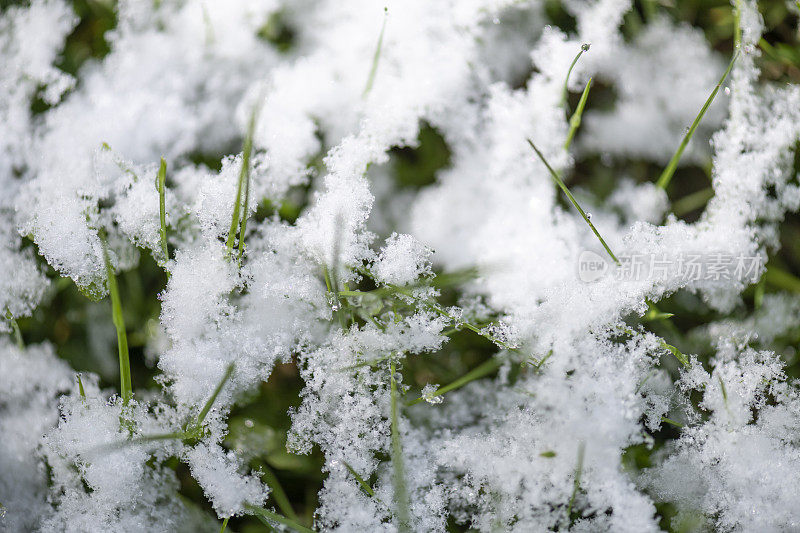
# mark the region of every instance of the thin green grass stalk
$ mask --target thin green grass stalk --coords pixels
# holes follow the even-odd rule
[[[570,128],[564,144],[564,149],[568,150],[575,135],[581,123],[583,113],[588,97],[589,92],[592,84],[592,78],[589,79],[584,89],[575,112],[569,120]]]
[[[220,533],[225,533],[225,531],[226,531],[229,519],[229,517],[227,517],[223,520],[222,525],[220,531]]]
[[[247,190],[249,191],[249,181],[250,161],[256,116],[256,110],[254,109],[249,121],[243,149],[242,165],[238,179],[234,206],[231,223],[226,242],[227,252],[229,256],[232,254],[237,233],[237,228],[247,223],[240,220],[240,214],[243,190],[247,181]],[[239,244],[240,256],[243,249],[243,242],[244,234],[239,234]],[[245,206],[245,219],[247,215]]]
[[[718,376],[718,380],[721,388],[721,392],[723,397],[724,402],[727,408],[728,399],[727,392],[725,385],[721,377]]]
[[[364,492],[371,497],[375,497],[375,492],[370,486],[353,468],[348,462],[342,462],[348,470],[354,477],[357,481]]]
[[[562,105],[566,105],[566,103],[568,92],[568,85],[570,77],[574,67],[579,59],[583,53],[588,51],[591,45],[587,43],[582,45],[580,50],[575,57],[569,67],[564,83],[562,95]]]
[[[763,276],[756,286],[754,292],[754,306],[756,310],[760,309],[762,307],[763,301],[766,285],[766,280]]]
[[[81,398],[85,400],[86,396],[84,388],[82,381],[81,375],[79,372],[77,375],[77,379],[79,387],[79,393]]]
[[[244,211],[242,215],[239,233],[239,240],[238,244],[239,250],[239,260],[243,255],[245,246],[244,241],[246,233],[246,227],[249,214],[250,188],[250,160],[252,149],[254,131],[258,113],[257,107],[252,111],[248,125],[247,135],[245,140],[242,171],[241,172],[245,174]]]
[[[273,527],[272,522],[276,522],[285,526],[299,533],[313,533],[313,530],[306,527],[292,520],[277,513],[249,504],[245,504],[245,508],[247,512],[255,516],[265,524],[270,527]]]
[[[201,426],[205,418],[210,411],[219,394],[220,394],[225,385],[231,377],[235,367],[234,363],[230,363],[227,367],[223,376],[200,412],[194,424],[195,428]]]
[[[405,533],[411,531],[410,524],[410,516],[408,494],[405,479],[405,473],[402,446],[399,428],[399,404],[397,386],[395,378],[395,364],[392,360],[390,364],[391,435],[391,456],[393,471],[392,479],[393,483],[395,509],[398,531]]]
[[[784,290],[792,292],[800,293],[800,279],[791,274],[772,265],[767,267],[764,277],[766,283],[774,287]]]
[[[440,396],[448,392],[459,388],[475,380],[486,376],[497,370],[503,362],[496,358],[492,358],[445,386],[437,388],[434,392],[426,397],[429,398]],[[426,396],[422,396],[407,403],[410,407],[425,400]]]
[[[589,218],[580,206],[556,171],[552,168],[539,150],[531,140],[527,138],[527,141],[549,172],[552,178],[568,198],[572,204],[579,212],[585,221],[589,226],[608,254],[617,265],[619,261],[599,233]]]
[[[362,99],[366,99],[372,89],[375,80],[380,59],[388,16],[388,8],[384,8],[384,17],[379,37],[373,57],[370,70],[366,84],[362,94]]]
[[[121,383],[120,390],[123,406],[127,406],[133,394],[132,389],[130,364],[127,337],[119,289],[113,267],[109,258],[106,239],[105,232],[101,231],[100,236],[110,295],[112,306],[112,320],[116,329],[118,344],[118,350],[120,369],[120,379]]]
[[[710,199],[714,197],[714,191],[712,187],[709,187],[692,193],[676,201],[672,205],[672,212],[677,216],[682,216],[706,205]]]
[[[347,321],[345,316],[343,315],[342,310],[344,306],[344,302],[339,296],[343,294],[351,292],[352,291],[337,291],[336,288],[337,287],[336,278],[332,276],[326,265],[323,265],[323,275],[329,295],[336,300],[337,307],[334,311],[334,314],[342,330],[347,330]]]
[[[12,333],[16,344],[19,350],[24,350],[25,346],[21,331],[17,322],[10,311],[11,310],[6,310],[6,318],[10,324],[12,329]]]
[[[282,512],[286,516],[290,519],[299,523],[300,519],[294,510],[286,493],[275,474],[269,466],[262,463],[260,466],[262,473],[262,475],[268,485],[272,490],[271,495]]]
[[[169,261],[169,257],[167,237],[166,218],[165,195],[166,171],[167,168],[165,159],[162,156],[160,163],[157,179],[157,185],[159,196],[159,212],[161,249],[165,263]],[[169,271],[167,271],[167,275],[169,276]]]
[[[741,0],[735,0],[734,5],[734,49],[737,53],[741,48],[741,37],[742,39],[741,30]]]
[[[554,180],[570,200],[573,205],[579,212],[590,227],[605,249],[605,250],[618,266],[620,263],[583,210],[572,195],[555,170],[551,167],[542,154],[529,138],[528,142],[533,149],[547,168]],[[687,357],[675,347],[660,339],[662,346],[672,353],[684,367],[690,367]],[[666,324],[671,324],[668,319],[669,313],[662,313],[655,305],[648,301],[648,306],[654,317],[664,320]]]
[[[681,428],[686,427],[681,423],[666,417],[661,417],[661,421],[668,424],[672,425],[678,428]]]
[[[581,441],[578,447],[578,455],[574,478],[573,489],[567,508],[567,516],[571,526],[573,522],[572,513],[575,500],[580,487],[582,473],[585,454],[585,443]]]
[[[677,167],[679,161],[685,149],[699,124],[715,97],[724,82],[731,71],[735,62],[738,57],[739,52],[738,47],[724,73],[706,101],[687,132],[684,136],[677,150],[664,170],[657,181],[656,186],[664,190],[667,188]]]

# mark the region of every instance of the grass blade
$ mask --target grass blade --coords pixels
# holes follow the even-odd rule
[[[371,497],[375,497],[374,491],[366,481],[355,471],[349,463],[343,461],[343,463],[348,470],[355,478],[364,492]]]
[[[552,178],[565,194],[573,205],[579,212],[585,221],[587,223],[606,251],[616,264],[620,262],[610,249],[593,224],[589,218],[573,196],[558,174],[549,164],[546,160],[543,155],[531,140],[527,138],[527,141],[549,172]]]
[[[301,522],[299,518],[292,507],[289,499],[286,493],[274,472],[266,464],[262,463],[260,466],[262,474],[267,484],[272,490],[271,495],[282,512],[290,519],[297,522]]]
[[[249,504],[245,504],[245,509],[251,514],[255,516],[268,526],[273,527],[271,521],[282,524],[299,533],[313,533],[313,530],[306,527],[292,520],[274,512],[258,507]]]
[[[81,375],[80,373],[76,374],[79,387],[79,393],[81,398],[84,399],[86,398],[84,387],[82,381]]]
[[[166,162],[162,156],[160,161],[160,165],[157,177],[157,184],[159,196],[159,209],[160,231],[161,250],[164,258],[165,263],[169,261],[169,256],[167,239],[166,220],[165,197],[166,166]],[[169,277],[169,272],[166,273]]]
[[[105,232],[101,230],[100,236],[112,307],[112,318],[117,334],[121,384],[120,388],[121,398],[125,407],[129,402],[132,397],[132,388],[128,347],[125,325],[120,295],[116,277],[108,255],[108,252]]]
[[[198,416],[194,424],[195,427],[199,427],[203,422],[212,407],[218,396],[231,376],[234,370],[234,363],[230,363],[227,367],[223,377],[217,385]]]
[[[714,191],[712,187],[708,187],[690,194],[676,201],[672,205],[672,212],[679,217],[687,214],[706,205],[710,199],[714,197]]]
[[[239,258],[241,259],[244,252],[244,238],[246,234],[246,227],[249,214],[250,188],[250,161],[252,150],[254,131],[258,113],[258,108],[254,108],[251,114],[245,141],[242,168],[240,175],[240,182],[242,179],[241,174],[244,174],[244,211],[242,215],[239,233]]]
[[[662,423],[663,422],[672,425],[676,427],[681,428],[686,427],[682,424],[678,422],[663,416],[661,418]]]
[[[6,312],[6,318],[9,322],[12,328],[13,335],[17,346],[19,350],[24,350],[25,346],[18,323],[17,323],[9,309]]]
[[[220,531],[220,533],[225,533],[229,519],[229,517],[228,517],[223,520],[222,525]]]
[[[764,277],[766,283],[777,288],[788,291],[797,293],[800,292],[800,279],[790,273],[770,265],[766,270]]]
[[[586,43],[581,45],[581,49],[575,57],[570,65],[566,78],[564,82],[562,97],[562,105],[566,103],[568,92],[568,82],[574,67],[582,54],[590,49],[590,44]]]
[[[362,99],[366,98],[372,89],[377,72],[382,49],[386,25],[388,18],[388,8],[384,8],[384,17],[376,48],[373,57],[370,70],[366,84],[362,94]]]
[[[576,110],[569,121],[570,127],[567,138],[564,144],[564,149],[568,150],[575,135],[581,123],[583,110],[584,110],[592,83],[592,78],[589,78],[580,99]]]
[[[244,219],[241,221],[241,208],[243,191],[246,187],[246,193],[249,197],[249,182],[250,164],[255,124],[258,110],[254,109],[251,115],[243,147],[242,165],[238,179],[234,206],[231,223],[226,242],[227,252],[229,256],[232,254],[237,233],[237,228],[241,227],[243,230],[246,226],[247,210],[247,204],[245,207]],[[241,257],[244,247],[243,242],[244,234],[239,232],[239,253]],[[245,198],[246,203],[250,198]]]
[[[393,471],[392,477],[398,532],[411,532],[408,494],[405,479],[403,453],[399,430],[399,406],[397,386],[395,378],[395,363],[391,362],[390,368],[391,430],[391,456]]]
[[[500,360],[496,358],[492,358],[445,386],[438,388],[427,397],[434,397],[442,395],[448,392],[459,388],[475,380],[486,376],[497,370],[501,364]],[[407,403],[410,406],[422,402],[426,398],[421,396]]]
[[[731,70],[738,56],[738,48],[728,66],[717,84],[704,104],[684,137],[677,150],[657,181],[656,186],[665,190],[669,184],[684,151],[699,124]]]
[[[572,512],[575,500],[578,492],[580,488],[581,478],[583,467],[585,452],[585,443],[581,441],[578,448],[578,457],[576,467],[572,494],[567,509],[567,516],[570,522],[570,526],[573,523]]]

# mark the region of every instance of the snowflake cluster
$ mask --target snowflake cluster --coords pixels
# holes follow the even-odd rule
[[[567,204],[552,174],[566,176],[579,155],[602,154],[604,160],[634,157],[664,166],[729,63],[695,28],[657,16],[632,40],[618,31],[631,0],[571,0],[563,3],[576,28],[569,34],[548,24],[543,0],[227,0],[120,0],[106,57],[89,60],[72,77],[57,66],[65,42],[79,21],[67,0],[35,0],[0,10],[0,485],[0,527],[8,531],[126,532],[219,530],[219,525],[184,501],[171,460],[183,462],[219,519],[258,513],[277,529],[289,525],[269,504],[272,487],[248,464],[248,451],[229,446],[229,411],[268,379],[278,363],[295,363],[304,384],[286,443],[293,454],[322,450],[325,477],[313,523],[315,530],[446,532],[450,523],[487,531],[659,531],[658,504],[671,504],[678,518],[723,531],[786,531],[798,528],[800,387],[787,373],[775,341],[795,326],[800,300],[788,293],[768,294],[754,314],[742,316],[742,293],[753,280],[689,278],[671,270],[630,281],[607,276],[588,284],[576,275],[581,252],[602,249],[593,229],[599,229],[606,249],[670,258],[687,251],[764,258],[779,249],[778,228],[786,213],[800,209],[800,192],[792,164],[800,132],[800,86],[763,82],[756,62],[763,24],[754,0],[736,0],[740,41],[733,67],[680,163],[712,162],[713,196],[698,221],[689,223],[671,214],[665,189],[620,175],[607,199],[576,192],[591,216]],[[48,305],[53,277],[67,278],[89,297],[116,299],[114,275],[134,268],[149,253],[167,274],[158,323],[148,344],[161,389],[129,392],[103,387],[94,373],[76,374],[49,344],[14,343],[14,321]],[[404,364],[418,358],[436,358],[454,331],[488,338],[496,353],[461,384],[433,383],[415,391],[403,378]],[[675,294],[691,295],[726,318],[692,331],[686,348],[710,344],[716,354],[706,363],[641,326],[660,300]],[[451,160],[425,188],[400,187],[391,176],[392,152],[416,147],[422,128],[436,130],[447,145]],[[565,93],[579,93],[590,79],[617,88],[615,105],[585,112],[580,133],[572,145]],[[652,464],[631,471],[625,455],[668,428],[679,435],[651,454]],[[263,207],[299,204],[296,218],[263,213]],[[292,45],[288,49],[270,35],[276,25],[291,29]],[[446,287],[460,293],[457,306],[442,303]]]

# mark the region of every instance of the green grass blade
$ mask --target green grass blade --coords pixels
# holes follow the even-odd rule
[[[77,379],[79,387],[79,393],[81,398],[84,399],[86,398],[84,387],[82,381],[81,375],[79,372],[77,375]]]
[[[238,177],[234,207],[232,214],[232,218],[226,242],[227,252],[229,256],[232,254],[237,233],[237,228],[246,223],[241,221],[242,194],[245,187],[245,181],[249,192],[249,183],[250,159],[252,148],[253,135],[256,117],[256,110],[254,109],[251,115],[243,147],[242,166]],[[240,233],[239,238],[239,244],[240,256],[243,249],[242,241],[244,236]]]
[[[366,84],[362,94],[362,99],[365,99],[371,91],[375,80],[382,50],[386,25],[388,18],[388,8],[384,8],[384,17],[379,37],[373,57],[370,70]]]
[[[549,164],[546,160],[543,155],[531,140],[527,138],[527,141],[549,172],[552,178],[568,198],[572,204],[578,211],[589,226],[608,254],[617,265],[619,261],[608,246],[584,211],[577,202],[558,174]]]
[[[780,269],[771,264],[766,270],[764,278],[767,284],[780,289],[792,292],[800,293],[800,279],[790,273]]]
[[[665,190],[669,184],[676,169],[681,156],[692,137],[701,120],[727,77],[732,69],[739,53],[737,49],[728,66],[717,84],[704,104],[687,132],[684,136],[677,150],[657,181],[656,186]]]
[[[222,525],[220,531],[220,533],[225,533],[225,531],[226,531],[229,519],[229,517],[228,517],[223,520]]]
[[[375,492],[370,486],[353,468],[348,462],[342,462],[348,470],[355,478],[364,492],[371,497],[375,497]]]
[[[566,77],[564,83],[562,95],[562,105],[565,105],[567,100],[569,79],[574,67],[583,53],[588,51],[590,47],[589,43],[581,45],[580,50],[571,63]]]
[[[661,417],[661,421],[668,424],[672,425],[676,427],[681,428],[686,427],[682,424],[666,417]]]
[[[669,344],[665,341],[659,337],[659,340],[662,347],[672,353],[683,367],[688,368],[691,366],[688,359],[679,349],[674,346]]]
[[[578,449],[578,455],[572,492],[567,509],[567,516],[571,525],[573,521],[572,516],[572,512],[575,500],[580,487],[582,473],[585,453],[585,442],[580,442]]]
[[[272,527],[271,521],[282,524],[299,533],[313,533],[313,530],[306,527],[292,520],[281,515],[265,509],[248,504],[245,504],[245,508],[247,512],[255,516],[268,526]]]
[[[440,396],[448,392],[459,388],[475,380],[486,376],[497,370],[502,363],[498,358],[492,358],[488,360],[447,385],[436,389],[429,397],[433,397]],[[407,403],[410,406],[424,401],[426,397],[419,397]]]
[[[107,245],[105,232],[101,231],[99,235],[102,243],[103,256],[112,306],[112,320],[116,330],[118,343],[118,350],[120,370],[120,379],[121,383],[120,390],[123,405],[127,405],[132,397],[132,388],[128,345],[120,294],[115,274],[108,255]]]
[[[218,396],[231,376],[234,370],[234,363],[230,363],[227,367],[220,381],[217,385],[198,416],[194,424],[196,427],[201,425],[212,407]]]
[[[17,346],[19,350],[24,350],[25,346],[18,323],[17,322],[10,311],[11,310],[6,310],[6,318],[11,326],[13,335]]]
[[[160,163],[157,179],[157,183],[159,196],[159,209],[160,231],[161,250],[165,263],[169,260],[169,256],[167,238],[166,219],[165,196],[166,168],[166,162],[162,156]]]
[[[393,471],[392,479],[394,492],[395,514],[396,514],[398,531],[405,532],[411,532],[409,503],[405,477],[405,472],[402,445],[399,430],[399,403],[397,385],[395,378],[395,363],[391,361],[390,369],[391,431],[391,456]]]
[[[282,512],[290,519],[296,522],[301,522],[298,516],[295,512],[286,493],[275,474],[270,467],[262,463],[260,466],[262,473],[262,475],[268,485],[272,490],[271,495]]]
[[[690,194],[676,201],[672,205],[672,212],[677,216],[682,216],[706,205],[710,199],[714,197],[714,191],[712,187],[708,187]]]
[[[569,121],[570,127],[567,138],[564,144],[564,149],[568,150],[575,135],[581,123],[583,113],[588,97],[589,92],[592,84],[592,78],[589,78],[580,99],[576,110]]]
[[[239,241],[238,246],[239,256],[240,260],[244,252],[244,238],[246,234],[246,227],[249,214],[250,188],[250,164],[255,126],[257,120],[258,110],[256,106],[251,113],[244,145],[242,169],[240,173],[240,182],[244,179],[244,210],[242,214],[239,235]]]

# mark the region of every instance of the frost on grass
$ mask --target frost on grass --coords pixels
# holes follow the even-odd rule
[[[87,60],[72,77],[56,66],[78,19],[67,2],[39,0],[0,11],[0,298],[0,374],[0,498],[2,527],[13,531],[219,531],[217,520],[231,518],[231,529],[260,507],[267,522],[342,531],[446,531],[455,527],[487,531],[658,531],[672,508],[671,524],[695,522],[719,531],[792,530],[800,523],[791,479],[800,473],[796,438],[800,393],[790,371],[796,360],[797,280],[765,262],[781,250],[781,221],[800,207],[795,151],[800,132],[800,88],[764,80],[758,46],[765,27],[754,2],[735,4],[740,46],[732,70],[679,163],[710,167],[710,199],[695,223],[681,219],[674,190],[620,171],[598,195],[585,161],[660,167],[668,161],[722,73],[727,57],[710,45],[701,29],[671,21],[656,5],[641,23],[626,0],[569,1],[562,7],[575,24],[562,29],[551,21],[551,6],[515,0],[292,2],[282,0],[118,2],[106,57]],[[146,351],[155,381],[137,377],[133,400],[89,372],[76,375],[52,344],[26,345],[17,319],[40,321],[52,294],[72,282],[93,299],[115,293],[110,273],[137,271],[150,255],[166,274],[149,327],[154,339],[131,333],[130,345]],[[291,455],[321,453],[321,481],[312,515],[295,516],[267,471],[258,469],[271,444],[257,440],[255,422],[240,424],[240,410],[290,369],[303,381],[284,440]],[[615,257],[636,252],[671,264],[656,275],[622,281],[610,275],[588,284],[575,275],[582,251],[596,251],[613,269]],[[685,253],[758,258],[749,278],[687,278],[677,267]],[[617,96],[609,105],[588,106],[574,143],[565,142],[577,121],[573,102],[590,78]],[[685,333],[656,308],[666,298],[712,317]],[[207,501],[201,509],[186,502],[177,463]],[[431,134],[448,154],[436,169],[423,168]],[[93,310],[87,328],[95,351],[107,350],[96,321],[113,319]],[[604,246],[557,185],[563,179],[600,233]],[[404,160],[413,176],[434,182],[410,185],[397,178]],[[158,189],[160,158],[166,161],[166,188]],[[113,353],[99,374],[118,364]],[[644,452],[647,468],[631,457]]]

